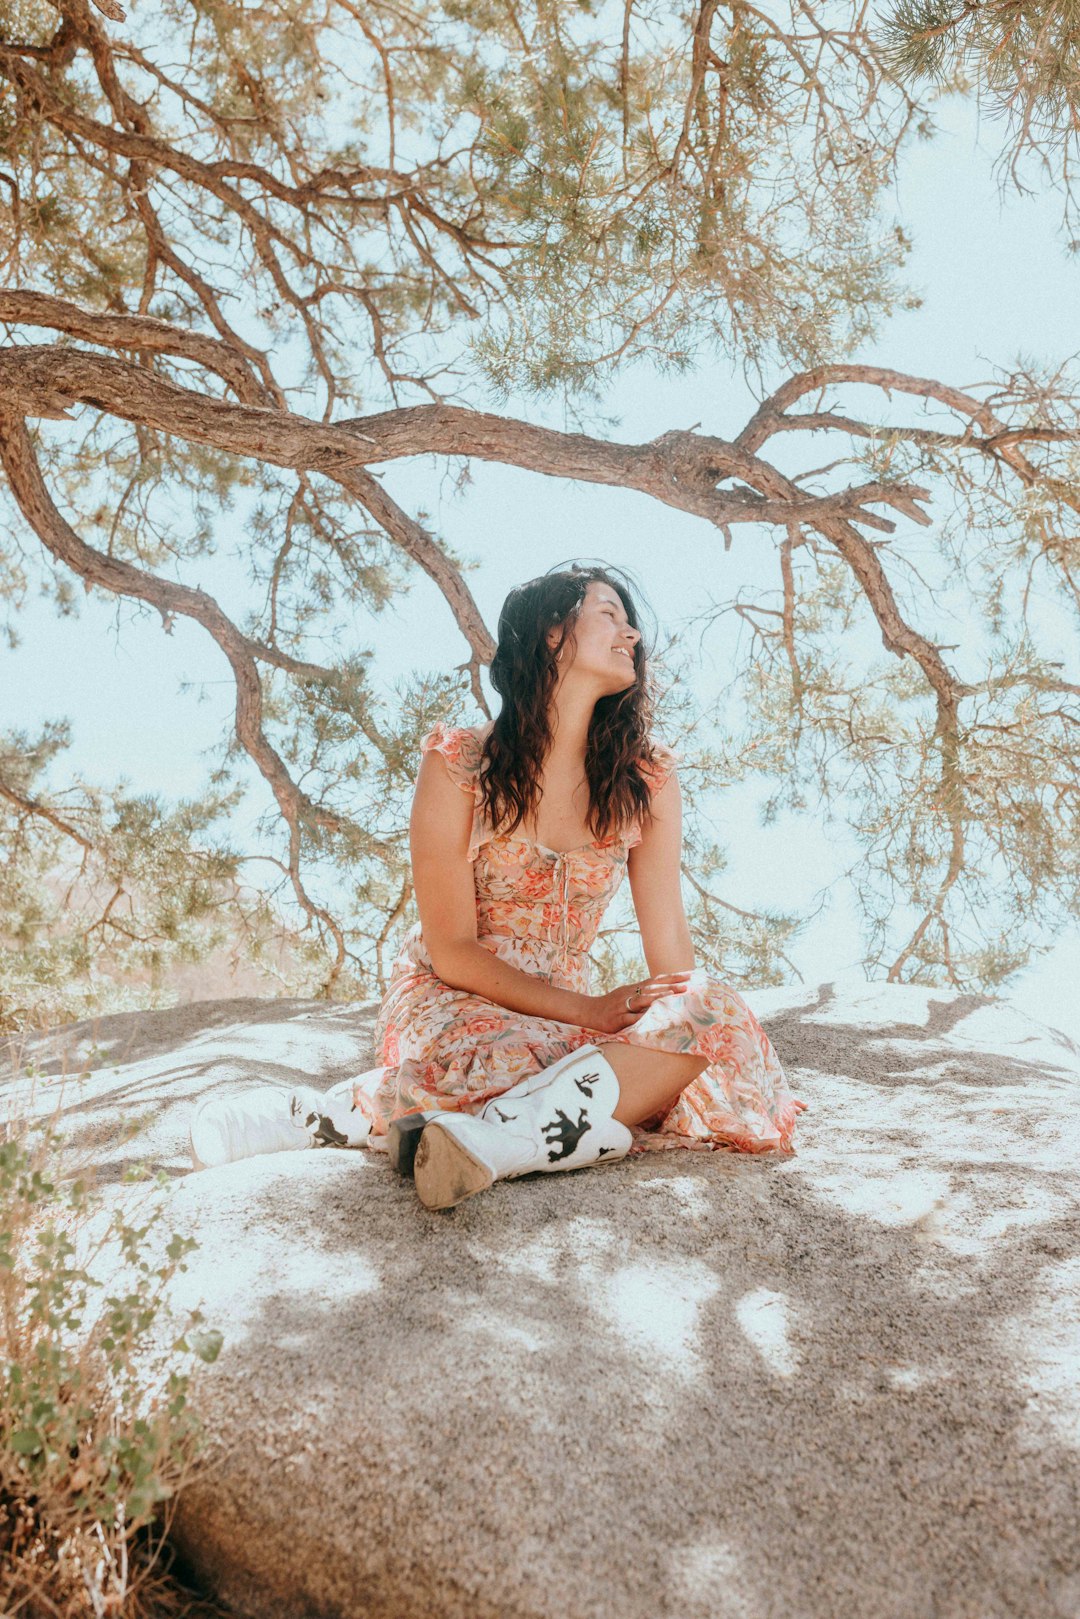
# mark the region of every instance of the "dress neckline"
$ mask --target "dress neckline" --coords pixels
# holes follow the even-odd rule
[[[523,836],[520,840],[528,845],[546,853],[561,857],[582,851],[588,848],[595,847],[600,840],[595,839],[567,850],[557,851],[534,840]]]
[[[516,834],[494,834],[506,842],[518,842],[552,855],[562,857],[596,847],[609,840],[594,839],[570,849],[559,851],[553,849],[525,836]]]

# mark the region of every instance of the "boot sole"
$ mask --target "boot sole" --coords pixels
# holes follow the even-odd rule
[[[463,1146],[450,1131],[435,1124],[422,1132],[415,1154],[414,1175],[417,1194],[426,1208],[435,1209],[451,1207],[491,1186],[495,1180],[492,1171]]]

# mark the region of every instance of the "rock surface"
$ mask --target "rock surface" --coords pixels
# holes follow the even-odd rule
[[[674,1151],[575,1173],[504,1183],[451,1212],[429,1213],[376,1152],[287,1153],[187,1174],[186,1115],[209,1086],[298,1079],[326,1088],[370,1067],[373,1008],[255,1000],[120,1017],[29,1041],[40,1105],[97,1045],[91,1073],[64,1097],[71,1149],[97,1158],[107,1182],[138,1158],[170,1172],[170,1225],[200,1240],[176,1304],[199,1302],[226,1342],[218,1362],[199,1371],[195,1394],[211,1435],[211,1471],[182,1498],[176,1534],[194,1570],[241,1613],[267,1619],[885,1619],[1076,1619],[1080,1611],[1080,1051],[1000,1001],[908,986],[765,990],[749,996],[806,1101],[791,1159]],[[120,1141],[120,1114],[134,1118],[139,1135]]]

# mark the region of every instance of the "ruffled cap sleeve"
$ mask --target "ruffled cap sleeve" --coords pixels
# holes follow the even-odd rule
[[[639,769],[646,781],[651,797],[656,795],[676,770],[681,758],[680,754],[663,742],[653,739],[651,744],[654,757],[652,761],[640,760]],[[634,823],[626,847],[631,848],[641,842],[640,816]]]
[[[473,729],[466,727],[451,727],[440,721],[420,741],[421,756],[434,750],[442,755],[451,778],[462,790],[470,794],[474,801],[473,821],[467,858],[474,861],[482,842],[491,835],[480,809],[479,771],[482,758],[483,739]]]
[[[440,721],[421,739],[420,746],[422,756],[432,750],[439,752],[445,759],[449,773],[456,784],[470,793],[474,792],[480,761],[480,743],[474,732],[464,727],[451,727]]]

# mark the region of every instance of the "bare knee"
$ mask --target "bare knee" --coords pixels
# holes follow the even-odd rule
[[[681,1093],[707,1065],[707,1059],[697,1054],[667,1052],[614,1042],[599,1047],[615,1072],[619,1082],[620,1096],[613,1115],[618,1121],[629,1126],[652,1118],[673,1106]]]

